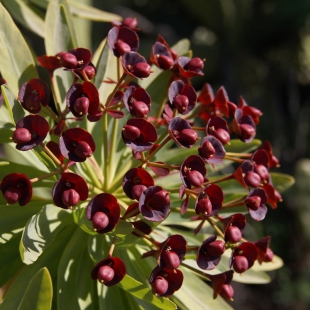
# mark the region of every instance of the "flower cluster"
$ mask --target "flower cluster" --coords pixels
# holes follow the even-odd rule
[[[131,227],[128,234],[138,242],[145,240],[149,246],[141,258],[154,257],[156,262],[149,275],[149,286],[156,296],[168,297],[181,288],[183,281],[182,268],[190,268],[212,282],[215,298],[219,295],[226,299],[232,299],[234,291],[231,285],[234,272],[242,274],[252,267],[257,260],[260,264],[272,261],[273,253],[269,247],[270,236],[251,242],[244,238],[243,233],[247,223],[246,214],[258,222],[265,218],[269,206],[275,209],[282,196],[274,187],[270,170],[279,164],[268,141],[261,144],[254,152],[239,153],[227,151],[237,140],[249,145],[254,140],[262,112],[248,105],[242,97],[238,103],[231,102],[223,86],[214,94],[211,86],[206,82],[198,92],[192,85],[192,78],[202,76],[205,60],[185,54],[179,55],[160,35],[154,44],[147,59],[138,53],[139,39],[136,19],[127,18],[122,22],[114,22],[107,36],[107,46],[118,64],[118,80],[103,80],[116,85],[104,103],[94,79],[98,71],[92,62],[92,53],[87,49],[79,47],[68,51],[61,51],[53,56],[38,56],[38,63],[49,72],[50,83],[38,78],[23,82],[17,98],[27,115],[17,121],[11,139],[18,151],[24,152],[40,148],[53,163],[56,169],[47,174],[31,179],[24,174],[14,172],[3,177],[0,188],[7,203],[25,206],[31,201],[33,187],[38,180],[57,176],[57,180],[50,190],[54,205],[70,212],[79,209],[83,211],[88,224],[84,228],[88,233],[112,236],[111,248],[91,271],[91,278],[107,286],[117,285],[126,275],[125,263],[113,252],[118,245],[117,228],[125,223]],[[192,236],[201,234],[205,240],[199,244],[191,244],[180,233],[171,233],[167,236],[159,228],[173,212],[195,225]],[[152,96],[142,82],[154,73],[155,66],[170,78],[167,87],[163,89],[161,101],[153,102]],[[64,106],[55,88],[55,70],[62,70],[74,76],[74,82],[66,91]],[[226,272],[210,275],[207,271],[217,268],[224,254],[231,257]],[[235,170],[226,176],[215,172],[217,167],[231,162]],[[228,182],[241,189],[239,194],[226,193],[225,186]],[[196,257],[197,268],[193,268],[186,264],[187,255]],[[214,234],[205,235],[205,226],[214,228]],[[243,210],[235,213],[233,207],[239,207]],[[170,176],[177,177],[177,181],[171,182]]]

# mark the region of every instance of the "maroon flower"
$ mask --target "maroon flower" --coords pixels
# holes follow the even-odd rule
[[[203,269],[210,270],[214,269],[217,266],[221,259],[221,255],[225,252],[225,244],[224,242],[220,240],[216,240],[217,236],[216,235],[212,235],[205,240],[198,249],[196,261],[198,266]]]
[[[236,109],[232,125],[233,130],[237,135],[240,140],[247,143],[252,141],[254,138],[256,134],[256,126],[251,116],[249,115],[245,115],[242,110],[243,109]]]
[[[230,136],[227,123],[225,119],[221,117],[217,116],[215,116],[210,118],[206,126],[206,133],[213,136],[219,140],[220,140],[223,145],[227,144],[230,140]]]
[[[186,114],[193,110],[196,104],[197,99],[197,95],[194,88],[190,85],[185,84],[182,80],[178,80],[173,82],[172,82],[169,88],[168,93],[168,97],[171,104],[177,109],[180,114]]]
[[[91,272],[91,277],[93,280],[97,280],[101,283],[109,287],[114,285],[118,283],[123,279],[126,274],[126,267],[124,263],[120,258],[114,257],[108,257],[95,265]]]
[[[116,198],[111,194],[107,193],[101,193],[92,198],[87,207],[86,215],[87,219],[91,220],[95,231],[100,234],[106,233],[112,231],[117,224],[120,218],[120,207],[118,203]]]
[[[170,200],[169,193],[165,190],[163,190],[161,186],[149,186],[141,195],[139,201],[139,209],[144,218],[150,221],[154,222],[158,222],[164,220],[168,216],[170,209]]]
[[[261,188],[256,188],[252,190],[251,190],[245,200],[245,204],[248,209],[250,216],[255,220],[260,221],[264,219],[266,215],[267,211],[267,207],[266,207],[265,203],[267,203],[267,196],[265,190]]]
[[[258,255],[256,247],[253,243],[249,242],[245,242],[241,244],[234,250],[234,251],[231,258],[230,266],[233,266],[234,271],[241,274],[253,266],[256,259],[257,259]]]
[[[141,78],[146,78],[150,75],[151,71],[151,68],[143,56],[136,52],[125,52],[122,58],[122,64],[124,69],[126,73],[127,74],[133,77],[143,79]]]
[[[66,172],[61,175],[61,177],[55,184],[53,188],[52,193],[53,200],[55,205],[64,209],[71,209],[73,206],[78,204],[81,200],[84,201],[88,198],[88,187],[84,179],[80,176],[76,174],[68,172]]]
[[[44,80],[38,78],[34,78],[29,81],[30,82],[23,83],[19,91],[18,97],[20,101],[23,108],[32,114],[36,114],[40,112],[42,103],[42,106],[47,106],[49,102],[50,96],[50,92],[49,88],[47,84]]]
[[[256,125],[259,124],[259,119],[261,115],[262,117],[262,112],[258,109],[254,107],[249,106],[241,96],[238,104],[238,108],[243,110],[243,115],[247,115],[251,116],[253,120]]]
[[[8,204],[13,204],[17,202],[21,206],[28,204],[31,199],[32,195],[32,185],[29,179],[25,174],[16,173],[12,173],[5,176],[2,180],[0,185],[0,189],[4,197]]]
[[[263,238],[254,243],[257,249],[258,254],[258,258],[257,259],[259,263],[260,264],[262,264],[264,262],[271,262],[273,258],[273,251],[269,248],[270,244],[271,237],[269,236],[265,237],[263,237]]]
[[[53,141],[48,141],[50,142],[46,143],[46,147],[50,150],[61,163],[63,163],[64,157],[61,153],[60,151],[59,144]]]
[[[157,132],[154,126],[149,122],[144,119],[134,118],[136,119],[129,119],[125,125],[122,130],[122,137],[125,144],[134,151],[139,151],[139,152],[151,149],[154,143],[157,139]]]
[[[85,130],[81,128],[68,128],[63,134],[60,138],[59,142],[60,150],[64,157],[76,162],[82,162],[92,155],[95,150],[95,143],[90,133]]]
[[[189,148],[193,146],[198,139],[198,135],[197,134],[186,120],[179,117],[176,117],[171,119],[170,124],[169,122],[168,130],[170,137],[182,147]]]
[[[163,242],[160,244],[159,263],[159,267],[171,270],[177,269],[184,258],[186,251],[187,242],[183,236],[176,234],[169,237]]]
[[[259,148],[261,151],[261,149],[266,151],[269,157],[269,160],[268,165],[270,169],[274,167],[278,167],[279,165],[279,161],[275,156],[273,153],[272,148],[269,141],[265,141]]]
[[[222,163],[224,156],[225,158],[226,152],[220,140],[213,136],[210,135],[205,137],[201,140],[200,148],[199,146],[198,151],[201,157],[207,162],[211,164],[217,164]]]
[[[197,57],[191,59],[191,58],[184,56],[178,58],[177,62],[179,67],[180,75],[188,79],[189,79],[196,76],[201,76],[205,74],[201,71],[203,69],[204,65],[204,64],[203,60]]]
[[[269,156],[266,150],[261,149],[256,151],[252,154],[251,160],[255,163],[254,168],[254,172],[256,172],[260,177],[262,182],[267,183],[268,183],[269,179],[270,179],[269,170]]]
[[[126,17],[122,22],[118,21],[112,21],[112,25],[120,28],[121,27],[127,27],[136,30],[139,30],[137,29],[136,29],[137,23],[138,23],[136,18],[128,17]]]
[[[38,56],[37,59],[40,66],[48,70],[50,75],[53,75],[54,70],[55,70],[62,67],[62,66],[60,63],[60,58],[58,53],[57,55],[53,56],[41,55],[43,56]]]
[[[45,118],[39,115],[27,115],[16,123],[16,129],[13,133],[12,139],[16,144],[16,149],[23,151],[26,151],[34,148],[44,140],[47,135],[49,131],[49,125]]]
[[[173,293],[181,288],[183,281],[183,274],[180,270],[176,269],[172,270],[161,268],[158,265],[152,272],[150,278],[150,283],[152,287],[153,294],[160,296],[165,297],[171,296]]]
[[[149,112],[150,112],[151,104],[151,99],[150,95],[146,92],[146,90],[140,87],[132,86],[131,86],[125,91],[123,100],[126,108],[130,113],[133,116],[137,118],[146,118]]]
[[[224,195],[222,190],[221,187],[215,184],[208,184],[198,196],[195,203],[195,208],[196,214],[206,216],[208,217],[218,213],[222,206],[222,204],[224,199]]]
[[[174,60],[172,55],[170,52],[168,47],[164,44],[160,42],[157,42],[152,46],[150,58],[151,63],[155,64],[157,67],[163,70],[167,70],[171,68],[174,63]]]
[[[140,197],[143,191],[147,189],[148,187],[153,186],[154,186],[154,181],[151,175],[145,170],[141,168],[131,168],[125,175],[123,179],[123,189],[125,193],[129,198],[139,200]]]
[[[212,275],[207,276],[209,277],[213,284],[213,292],[214,290],[213,298],[216,299],[218,295],[225,299],[232,299],[234,292],[233,288],[230,284],[232,280],[234,272],[233,270],[229,270],[220,274]]]
[[[75,117],[80,117],[88,113],[90,115],[94,115],[98,112],[99,104],[99,94],[97,89],[90,81],[86,81],[83,83],[74,83],[67,92],[66,99],[67,104],[70,110]]]
[[[114,27],[109,31],[108,35],[107,40],[109,47],[113,53],[116,57],[119,57],[124,55],[124,53],[132,51],[135,52],[138,50],[139,46],[139,38],[136,32],[130,28],[128,27]]]
[[[243,214],[239,213],[236,213],[226,218],[222,219],[224,227],[224,238],[226,242],[235,243],[239,242],[241,240],[242,236],[242,232],[244,229],[246,225],[246,218]]]
[[[255,165],[252,161],[248,160],[244,160],[244,161],[236,170],[233,175],[236,180],[243,186],[246,188],[251,187],[255,187],[255,188],[259,186],[261,182],[261,179],[259,175],[254,171],[254,167]]]
[[[201,187],[205,179],[204,179],[207,171],[206,166],[204,161],[200,156],[196,155],[191,155],[184,160],[180,168],[180,176],[183,183],[186,187],[190,189],[192,186],[197,187]]]
[[[82,48],[75,48],[77,49],[73,49],[68,52],[64,52],[59,55],[60,59],[60,64],[65,68],[68,70],[81,70],[85,68],[90,62],[92,57],[92,53],[88,49]]]

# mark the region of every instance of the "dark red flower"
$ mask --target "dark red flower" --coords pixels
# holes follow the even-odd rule
[[[259,119],[261,115],[262,117],[262,112],[258,109],[254,107],[249,106],[241,96],[238,104],[238,108],[243,110],[243,115],[247,115],[251,116],[253,120],[256,125],[259,124]]]
[[[152,272],[150,278],[150,283],[152,287],[153,294],[160,296],[165,297],[171,296],[173,293],[181,288],[183,281],[183,274],[180,270],[176,269],[172,270],[161,268],[158,265]]]
[[[137,24],[137,19],[135,18],[130,17],[126,17],[122,22],[118,21],[112,21],[112,25],[116,27],[126,27],[130,28],[134,30],[139,30],[136,28]]]
[[[43,56],[37,56],[37,60],[40,66],[48,70],[51,76],[52,74],[53,76],[53,71],[57,69],[62,67],[62,65],[60,63],[60,58],[58,54],[54,56],[41,55]]]
[[[150,75],[151,71],[151,68],[143,56],[136,52],[125,52],[122,58],[122,64],[125,72],[129,75],[136,78],[143,79],[141,78],[146,78]]]
[[[64,209],[71,209],[73,205],[77,205],[81,201],[85,201],[88,197],[88,187],[86,181],[80,176],[76,174],[68,172],[64,172],[66,173],[62,173],[61,177],[55,184],[53,188],[52,193],[53,200],[55,205]]]
[[[242,232],[244,229],[246,225],[246,218],[243,214],[239,213],[237,213],[223,219],[222,220],[224,227],[223,231],[224,233],[224,238],[226,242],[235,243],[239,242],[241,240],[242,236]]]
[[[39,115],[27,115],[16,123],[16,129],[13,133],[12,139],[16,144],[16,149],[23,151],[26,151],[34,148],[44,140],[47,135],[49,131],[49,125],[45,118]]]
[[[124,192],[129,198],[139,200],[140,197],[143,191],[147,189],[148,187],[153,186],[154,186],[154,181],[151,175],[145,170],[141,168],[132,168],[126,173],[123,179],[123,184],[122,182]]]
[[[244,114],[242,109],[236,109],[233,121],[232,126],[233,131],[235,132],[240,140],[247,143],[252,141],[254,138],[256,134],[256,126],[251,116],[250,115],[246,115]]]
[[[155,64],[157,67],[163,70],[167,70],[171,68],[174,63],[174,60],[172,55],[170,52],[168,47],[164,44],[160,42],[157,42],[152,46],[150,58],[151,63]]]
[[[169,237],[163,242],[160,244],[159,261],[159,267],[171,270],[178,268],[180,264],[183,260],[186,253],[186,250],[187,242],[184,237],[178,234],[176,234]]]
[[[173,106],[173,107],[177,109],[180,114],[186,114],[193,110],[196,104],[197,99],[197,95],[194,88],[190,85],[185,84],[182,80],[178,80],[171,83],[168,92],[168,97],[170,102]]]
[[[225,252],[225,244],[222,240],[217,240],[216,241],[217,237],[216,235],[212,235],[205,240],[198,249],[196,261],[198,266],[203,269],[210,270],[214,269],[217,266],[221,259],[221,255]]]
[[[196,155],[191,155],[184,160],[180,168],[180,176],[183,183],[186,187],[190,189],[192,186],[197,187],[201,187],[205,179],[204,179],[207,171],[206,166],[204,161],[200,156]]]
[[[113,230],[117,224],[120,218],[120,207],[118,203],[116,198],[111,194],[107,193],[101,193],[92,198],[87,207],[86,214],[87,218],[92,221],[93,228],[97,233],[101,234],[109,232]]]
[[[124,53],[132,51],[135,52],[138,50],[139,46],[139,38],[136,32],[130,28],[128,27],[114,27],[109,31],[108,35],[107,40],[109,47],[113,53],[116,57],[119,57],[124,55]]]
[[[260,221],[264,219],[266,215],[267,211],[266,203],[267,201],[267,196],[265,190],[262,188],[254,188],[256,189],[252,189],[248,195],[245,200],[245,204],[248,209],[250,216],[255,220]]]
[[[198,196],[195,203],[195,210],[196,214],[206,216],[208,217],[218,213],[222,206],[222,205],[224,198],[224,194],[220,186],[219,186],[215,184],[208,184]]]
[[[206,126],[206,133],[213,136],[219,140],[220,140],[223,145],[227,144],[230,140],[230,136],[227,123],[225,119],[221,117],[217,116],[215,116],[210,118]]]
[[[230,284],[233,278],[234,271],[233,270],[229,270],[220,274],[212,275],[208,275],[213,284],[213,292],[214,290],[213,298],[216,299],[218,295],[225,299],[232,299],[234,292],[233,288]]]
[[[23,108],[29,112],[33,114],[39,113],[41,109],[41,105],[43,106],[47,106],[49,102],[50,96],[50,92],[49,88],[47,84],[44,80],[38,78],[34,78],[29,81],[23,84],[22,85],[19,91],[18,98],[20,101]]]
[[[255,188],[259,186],[261,182],[261,178],[260,177],[254,170],[255,163],[249,160],[244,160],[244,161],[235,171],[233,175],[236,180],[243,186],[246,188],[251,187],[255,187]]]
[[[29,179],[25,174],[16,173],[12,173],[5,176],[2,180],[0,185],[0,189],[4,197],[8,204],[13,204],[17,202],[21,206],[28,204],[31,199],[32,195],[32,185]]]
[[[122,137],[125,144],[134,151],[139,151],[139,152],[151,149],[154,143],[158,138],[156,129],[152,124],[144,119],[133,118],[135,119],[129,119],[125,125],[122,130]]]
[[[60,59],[60,64],[65,68],[68,70],[81,70],[85,68],[90,62],[92,57],[92,53],[88,49],[82,48],[75,48],[77,49],[73,49],[68,52],[64,52],[59,55]]]
[[[275,156],[273,153],[271,145],[269,141],[265,141],[259,148],[259,150],[265,150],[267,153],[269,157],[269,160],[268,165],[270,169],[275,167],[279,167],[279,161]]]
[[[139,201],[139,209],[144,218],[150,221],[154,222],[158,222],[164,220],[168,216],[170,209],[170,200],[169,193],[165,190],[163,190],[161,186],[149,186],[141,195]]]
[[[123,100],[126,108],[130,113],[133,116],[137,118],[146,118],[149,112],[150,112],[151,104],[151,99],[150,95],[146,92],[146,90],[140,87],[131,86],[125,91]]]
[[[95,265],[91,272],[91,277],[93,280],[97,280],[101,283],[109,287],[114,285],[118,283],[123,279],[126,274],[126,267],[124,263],[120,258],[114,257],[108,257]]]
[[[199,146],[198,151],[201,157],[207,162],[211,164],[217,164],[222,163],[224,156],[225,158],[226,152],[220,140],[213,136],[210,135],[205,137],[201,140],[200,148]]]
[[[78,162],[82,162],[92,155],[95,150],[95,143],[90,133],[85,130],[81,128],[68,128],[63,134],[60,138],[59,142],[60,150],[63,156],[73,161]]]
[[[179,69],[181,76],[185,77],[185,78],[189,79],[196,76],[201,76],[205,74],[201,71],[203,69],[204,65],[204,61],[201,59],[197,57],[191,59],[191,58],[184,56],[180,57],[179,57],[177,61]]]
[[[234,271],[241,274],[253,266],[256,259],[257,259],[258,255],[256,247],[253,243],[249,242],[245,242],[241,244],[234,250],[234,251],[231,258],[230,266],[233,266]]]
[[[50,142],[46,143],[46,147],[53,153],[58,160],[62,163],[64,159],[64,157],[61,153],[60,151],[59,144],[53,141],[48,141]]]
[[[258,258],[257,259],[259,263],[260,264],[262,264],[264,262],[271,262],[273,258],[273,251],[269,248],[270,244],[271,237],[269,236],[268,236],[261,238],[261,239],[254,243],[257,249],[258,254]]]
[[[179,117],[174,117],[176,118],[172,118],[169,124],[168,129],[169,134],[172,139],[178,144],[183,147],[188,148],[192,147],[196,142],[198,140],[198,136],[195,130],[193,130],[189,123],[186,120]]]
[[[66,97],[66,101],[69,108],[72,113],[75,117],[80,117],[86,114],[95,115],[98,111],[100,99],[99,101],[99,94],[97,89],[90,81],[85,81],[83,84],[78,82],[73,84],[68,91]]]

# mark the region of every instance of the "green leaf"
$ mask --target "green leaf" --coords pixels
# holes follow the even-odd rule
[[[3,5],[5,6],[15,20],[16,20],[25,27],[39,36],[43,38],[44,36],[44,20],[29,7],[24,1],[17,0],[11,1],[13,0],[2,0]]]
[[[291,176],[286,174],[275,172],[271,172],[270,174],[272,178],[272,182],[274,186],[278,191],[282,193],[283,192],[289,188],[294,185],[295,181],[294,177]]]
[[[52,301],[53,290],[52,285],[52,281],[48,269],[44,267],[37,272],[31,279],[19,306],[18,310],[27,310],[31,309],[36,310],[46,310],[51,309]]]
[[[81,18],[87,19],[100,22],[104,22],[121,21],[122,17],[118,15],[104,11],[98,9],[87,5],[82,3],[79,3],[75,1],[69,0],[70,10],[72,14],[77,16]]]
[[[225,148],[226,152],[246,153],[247,153],[257,149],[261,144],[261,140],[255,139],[248,143],[245,143],[241,141],[238,139],[231,139],[228,145],[225,145]]]
[[[63,228],[72,221],[72,217],[69,211],[56,207],[52,205],[48,205],[43,207],[43,209],[29,220],[24,229],[20,245],[20,252],[22,260],[26,264],[31,264],[37,260],[42,253],[46,247],[50,245],[55,237],[59,232]]]
[[[11,164],[10,163],[5,161],[1,161],[3,162],[0,162],[0,166],[3,166]]]
[[[101,85],[105,75],[108,65],[109,47],[106,39],[102,41],[102,42],[98,48],[99,49],[95,52],[98,53],[98,54],[96,62],[94,64],[96,68],[96,74],[94,80],[94,85],[95,85],[97,89],[99,89]]]
[[[7,87],[6,85],[2,85],[1,87],[1,91],[3,95],[5,103],[6,106],[11,118],[12,124],[15,126],[17,122],[25,116],[25,111],[22,107],[20,103],[12,93]]]
[[[125,275],[124,279],[117,285],[120,287],[128,293],[140,299],[156,306],[161,309],[166,309],[164,310],[172,309],[176,309],[176,305],[168,299],[166,298],[160,297],[156,297],[149,288],[144,285],[140,282],[129,276],[130,275]]]
[[[0,139],[0,143],[7,143],[11,141],[10,138],[12,138],[13,134],[13,132],[15,129],[15,127],[10,123],[4,123],[0,121],[0,126],[1,132]]]
[[[220,296],[213,300],[213,289],[194,274],[181,266],[180,270],[184,273],[184,278],[182,286],[180,290],[174,293],[173,298],[177,304],[181,309],[185,309],[192,310],[190,309],[201,310],[218,310],[233,309],[230,305],[225,302]]]
[[[21,208],[18,204],[12,205],[5,205],[7,204],[0,205],[0,244],[8,242],[12,238],[21,231],[31,216],[37,212],[42,208],[42,202],[31,202],[26,206]]]
[[[70,15],[68,14],[66,2],[61,0],[54,0],[49,2],[47,9],[45,21],[45,47],[47,55],[55,55],[62,51],[68,51],[72,49],[77,47],[77,40],[75,36],[72,20]]]
[[[67,244],[61,256],[57,276],[57,292],[59,292],[57,303],[58,303],[57,309],[89,309],[87,310],[96,309],[94,302],[94,295],[96,284],[90,277],[90,273],[93,267],[93,263],[88,254],[86,245],[88,239],[88,235],[80,229],[77,228],[71,239]]]
[[[1,73],[9,86],[13,94],[17,96],[19,89],[23,83],[39,76],[35,67],[35,63],[30,50],[19,30],[6,10],[0,2],[0,55],[1,53],[0,62]]]
[[[41,268],[45,267],[49,270],[52,279],[56,278],[58,265],[61,256],[56,253],[62,253],[73,233],[77,228],[75,224],[73,224],[65,227],[62,231],[61,238],[55,238],[54,242],[48,247],[47,247],[43,253],[36,262],[30,265],[25,266],[17,275],[9,289],[3,301],[0,305],[0,310],[14,309],[18,309],[19,305],[30,282],[32,278]],[[54,287],[54,291],[57,292],[56,287]]]
[[[270,262],[264,262],[261,264],[258,263],[258,261],[256,261],[251,269],[253,270],[260,271],[272,271],[280,268],[283,267],[284,264],[282,259],[278,256],[274,255],[272,261]]]

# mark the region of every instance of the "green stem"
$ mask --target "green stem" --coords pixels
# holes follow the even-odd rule
[[[229,175],[212,181],[210,181],[203,183],[203,186],[210,185],[208,184],[213,184],[223,182],[234,178],[233,174],[231,175]]]
[[[103,166],[103,171],[104,181],[103,188],[106,192],[109,187],[110,180],[109,177],[109,166],[108,168],[109,162],[109,152],[108,133],[108,121],[107,114],[103,114],[102,119],[102,126],[103,146],[103,151],[104,155]]]
[[[116,93],[120,87],[120,86],[125,78],[126,78],[127,74],[124,72],[120,79],[118,81],[115,87],[112,92],[108,97],[106,102],[105,107],[109,107],[109,105],[113,98]]]
[[[115,246],[118,238],[115,236],[114,235],[112,243],[109,250],[108,255],[107,255],[109,258],[112,257]]]
[[[213,228],[217,233],[220,237],[224,239],[224,236],[223,232],[219,229],[214,221],[211,217],[207,217],[206,219]]]
[[[48,156],[53,160],[55,164],[61,167],[63,167],[63,165],[59,160],[50,150],[42,141],[40,144],[40,145]]]
[[[244,161],[245,160],[241,159],[225,155],[224,159],[239,163],[243,163]]]
[[[96,170],[96,173],[93,171],[98,169],[91,169],[90,165],[89,165],[88,161],[85,161],[84,164],[84,166],[87,171],[88,176],[91,180],[92,182],[97,188],[102,189],[103,186],[101,182],[99,181],[97,173],[98,173]],[[93,163],[92,162],[92,167],[94,167]]]
[[[168,135],[164,141],[151,153],[146,157],[145,162],[150,160],[165,144],[171,140],[169,139],[171,139],[169,135]]]
[[[153,162],[149,162],[148,161],[147,166],[150,166],[162,168],[174,169],[179,170],[180,166],[173,165],[169,165],[160,163]]]
[[[62,173],[62,169],[57,169],[59,170],[54,171],[38,177],[31,179],[30,180],[31,183],[34,183],[40,180],[45,179],[51,176]]]
[[[240,153],[230,152],[226,152],[227,157],[228,156],[233,156],[231,157],[235,156],[238,157],[242,157],[251,158],[252,154],[246,153]]]
[[[58,87],[58,83],[57,85],[54,75],[52,75],[50,76],[51,84],[51,88],[55,104],[55,106],[59,116],[61,116],[61,105],[60,92]]]

